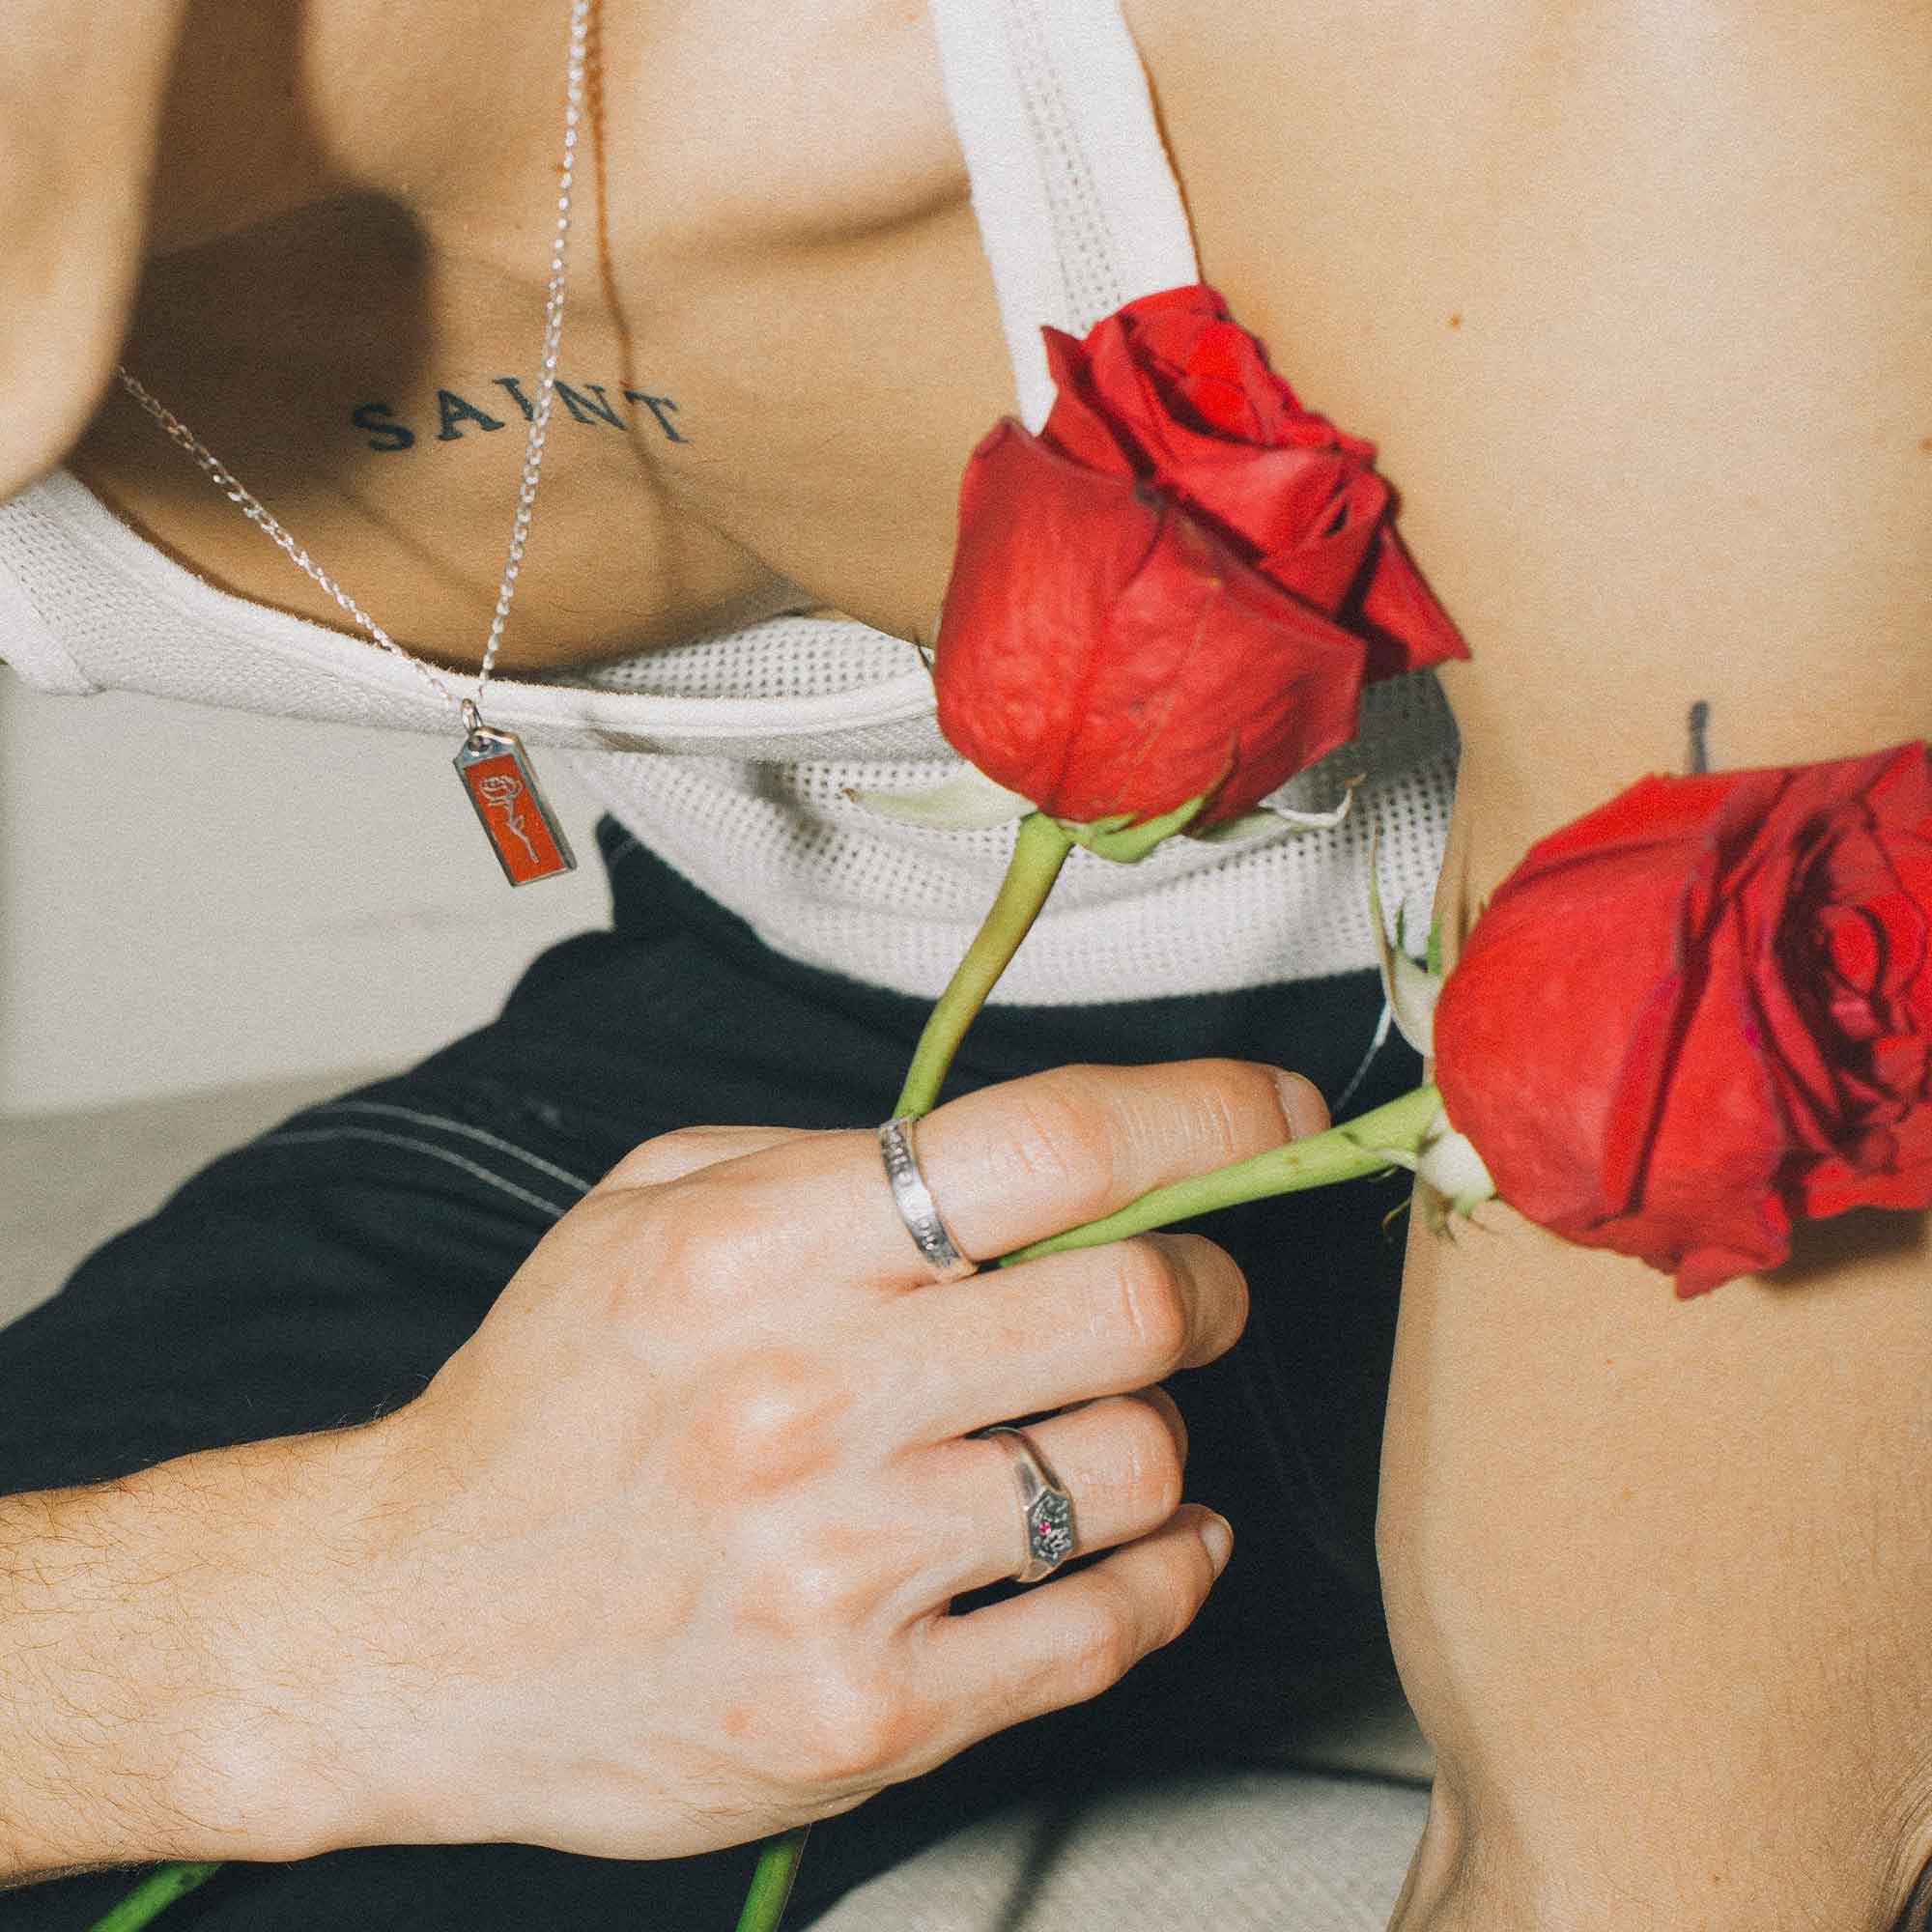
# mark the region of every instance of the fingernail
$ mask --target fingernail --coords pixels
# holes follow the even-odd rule
[[[1217,1577],[1224,1571],[1233,1549],[1234,1539],[1232,1528],[1225,1519],[1215,1513],[1207,1512],[1202,1522],[1200,1533]]]
[[[1307,1077],[1292,1071],[1274,1069],[1273,1074],[1284,1115],[1293,1136],[1297,1138],[1322,1131],[1329,1123],[1327,1106],[1319,1090]]]

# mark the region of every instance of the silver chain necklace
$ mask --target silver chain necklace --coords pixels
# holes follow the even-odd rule
[[[466,736],[454,763],[505,875],[514,887],[570,871],[576,865],[562,829],[543,796],[521,740],[514,732],[487,725],[479,709],[501,643],[526,552],[554,401],[564,308],[575,162],[583,109],[588,28],[592,0],[571,0],[564,124],[539,383],[531,413],[508,551],[474,691],[463,698],[434,668],[403,647],[356,603],[190,430],[123,365],[116,372],[123,386],[208,476],[212,482],[375,642],[406,663],[456,711]]]

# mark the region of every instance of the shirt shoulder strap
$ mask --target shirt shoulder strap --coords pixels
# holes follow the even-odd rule
[[[970,176],[975,212],[999,299],[1024,421],[1037,430],[1054,398],[1038,330],[1046,324],[1079,334],[1130,298],[1199,279],[1190,227],[1157,125],[1149,83],[1116,0],[930,0],[946,90]]]

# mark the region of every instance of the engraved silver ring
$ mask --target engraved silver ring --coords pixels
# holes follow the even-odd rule
[[[945,1223],[919,1166],[913,1144],[913,1120],[901,1116],[885,1123],[877,1130],[885,1168],[896,1210],[936,1282],[951,1282],[975,1273],[979,1264],[961,1253]]]
[[[976,1432],[980,1435],[999,1438],[1009,1454],[1021,1503],[1026,1558],[1012,1577],[1018,1583],[1034,1583],[1052,1574],[1075,1549],[1072,1499],[1039,1457],[1024,1430],[1003,1423]]]

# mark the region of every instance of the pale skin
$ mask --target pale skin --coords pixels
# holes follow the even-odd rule
[[[1873,0],[1309,7],[1129,0],[1209,279],[1311,403],[1379,442],[1411,547],[1476,653],[1446,679],[1467,748],[1443,913],[1463,922],[1530,840],[1645,771],[1680,765],[1689,705],[1707,700],[1719,765],[1836,756],[1929,733],[1927,538],[1932,532],[1932,130],[1922,110],[1932,10]],[[595,1505],[617,1517],[682,1465],[610,1340],[654,1349],[679,1395],[770,1349],[757,1305],[735,1300],[716,1357],[685,1353],[653,1314],[674,1285],[620,1272],[664,1195],[614,1186],[558,1230],[425,1398],[375,1429],[173,1464],[109,1492],[8,1505],[55,1639],[108,1661],[135,1721],[55,1741],[42,1786],[65,1796],[0,1833],[8,1870],[154,1855],[286,1857],[375,1835],[513,1836],[642,1855],[726,1841],[834,1809],[1037,1703],[1082,1694],[1191,1615],[1212,1574],[1162,1403],[1135,1391],[1238,1323],[1238,1289],[1206,1246],[1156,1243],[1069,1264],[1039,1291],[1113,1311],[1060,1392],[1107,1400],[1058,1424],[1073,1488],[1119,1495],[1101,1609],[1064,1577],[940,1662],[931,1636],[947,1550],[993,1574],[1011,1527],[957,1429],[1024,1406],[1020,1381],[957,1401],[997,1308],[982,1304],[921,1407],[884,1415],[861,1367],[835,1420],[816,1402],[726,1405],[747,1502],[709,1636],[775,1692],[754,1717],[653,1703],[659,1747],[561,1793],[528,1763],[459,1781],[475,1717],[423,1690],[440,1637],[392,1580],[412,1534],[463,1548],[462,1525],[397,1482],[469,1413],[492,1416],[460,1495],[499,1522],[550,1481],[517,1417],[562,1383],[630,1418]],[[1390,1414],[1380,1542],[1398,1659],[1442,1769],[1398,1932],[1650,1926],[1889,1932],[1932,1851],[1932,1676],[1918,1639],[1932,1571],[1922,1224],[1897,1215],[1818,1230],[1792,1269],[1683,1307],[1641,1266],[1563,1247],[1491,1208],[1482,1231],[1411,1252]],[[103,7],[81,58],[65,11],[31,0],[0,73],[11,127],[0,203],[10,238],[0,482],[62,458],[137,525],[228,588],[320,618],[331,613],[123,401],[94,412],[121,352],[403,638],[449,663],[474,661],[518,458],[516,427],[437,440],[439,387],[473,400],[533,360],[561,22],[537,10],[413,8],[407,51],[365,5]],[[615,0],[605,9],[605,246],[574,282],[566,373],[675,399],[678,443],[649,415],[555,439],[508,663],[555,666],[762,611],[825,604],[923,639],[945,582],[959,464],[1011,392],[920,8]],[[1079,1077],[1048,1102],[1060,1142],[1099,1154],[1104,1182],[1052,1155],[1018,1207],[996,1149],[1035,1102],[1018,1089],[943,1109],[929,1128],[934,1186],[982,1253],[1282,1132],[1282,1100],[1264,1074],[1218,1066]],[[868,1148],[841,1139],[677,1140],[634,1156],[654,1185],[714,1192],[721,1248],[684,1264],[714,1284],[730,1242],[762,1241],[761,1190],[810,1185],[826,1238],[782,1256],[836,1328],[861,1305],[938,1320],[909,1289]],[[214,1526],[275,1470],[272,1536],[314,1563],[247,1656],[209,1645],[204,1605],[153,1594],[185,1550],[225,1606],[260,1604],[252,1539]],[[809,1452],[829,1434],[854,1508],[897,1512],[917,1467],[921,1530],[890,1577],[824,1558],[829,1492]],[[836,1656],[733,1625],[728,1595],[773,1574],[850,1611]],[[315,1618],[397,1662],[287,1690],[283,1656],[314,1656]],[[320,1750],[327,1772],[298,1830],[265,1838],[257,1794]],[[562,1634],[551,1712],[597,1714],[599,1659]],[[342,1546],[300,1534],[345,1485],[390,1501]],[[424,434],[410,450],[372,450],[348,414],[380,400]],[[203,1736],[160,1693],[187,1656],[207,1690]],[[378,1763],[403,1708],[424,1743],[403,1784]],[[55,179],[32,161],[79,119],[91,139]],[[25,1730],[44,1743],[59,1680],[28,1683]],[[513,1538],[464,1557],[511,1581],[529,1550]],[[169,116],[148,230],[129,215]],[[1071,1676],[1040,1664],[1071,1632],[1088,1637]]]

